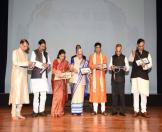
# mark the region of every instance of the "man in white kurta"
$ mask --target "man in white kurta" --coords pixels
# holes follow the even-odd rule
[[[38,115],[38,114],[43,116],[47,115],[45,114],[45,110],[46,94],[49,90],[49,88],[47,76],[48,73],[47,73],[51,63],[48,55],[46,51],[45,52],[46,47],[46,43],[44,39],[40,40],[38,45],[39,45],[38,49],[34,50],[32,53],[31,57],[31,61],[35,63],[35,66],[33,70],[32,69],[31,82],[31,91],[34,95],[33,104],[33,117],[37,117]],[[44,71],[42,70],[45,69]]]
[[[147,113],[146,108],[147,102],[147,98],[149,95],[149,78],[148,74],[150,69],[151,69],[152,65],[152,59],[150,53],[148,51],[144,50],[144,46],[145,42],[143,39],[139,39],[137,42],[137,48],[134,52],[133,50],[129,58],[129,61],[132,62],[132,69],[131,78],[132,86],[132,90],[134,101],[134,117],[136,117],[138,116],[140,111],[139,108],[139,94],[141,97],[141,115],[144,117],[148,118],[150,116]]]
[[[28,57],[26,51],[27,50],[29,45],[27,40],[23,39],[20,42],[20,46],[19,48],[14,50],[12,56],[12,64],[11,81],[11,86],[9,100],[9,105],[12,104],[12,112],[11,110],[12,118],[13,120],[22,119],[26,119],[21,114],[22,105],[25,104],[29,104],[29,97],[28,86],[27,73],[27,69],[29,65],[33,65],[31,64],[33,63],[29,62]]]

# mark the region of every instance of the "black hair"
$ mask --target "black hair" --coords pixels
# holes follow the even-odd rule
[[[64,49],[60,49],[57,56],[58,59],[61,54],[66,54],[65,50]]]
[[[140,37],[137,41],[137,45],[138,45],[142,42],[146,43],[145,42],[145,40],[141,38]]]
[[[24,44],[26,42],[29,46],[29,42],[25,39],[21,39],[20,42],[20,44]]]
[[[41,45],[41,44],[45,44],[46,46],[46,41],[44,39],[40,39],[42,40],[39,40],[38,44]]]
[[[118,44],[120,43],[116,44],[116,48],[119,47],[123,48],[122,47],[122,44]]]
[[[95,47],[100,46],[101,49],[102,44],[100,42],[96,42],[94,46]]]
[[[76,54],[79,48],[80,49],[81,49],[81,45],[77,44],[76,47]]]

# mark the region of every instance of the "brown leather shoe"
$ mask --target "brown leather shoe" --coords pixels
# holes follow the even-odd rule
[[[105,111],[101,113],[102,115],[107,116],[108,115]]]
[[[150,117],[147,112],[143,112],[145,113],[141,113],[141,116],[146,118],[150,118]]]
[[[40,112],[39,115],[40,116],[44,117],[48,115],[44,112]]]
[[[92,111],[92,115],[97,115],[97,112],[94,111],[93,113]]]
[[[139,116],[139,112],[134,112],[133,117],[135,117]]]
[[[38,113],[33,112],[32,115],[33,119],[35,117],[38,117]]]

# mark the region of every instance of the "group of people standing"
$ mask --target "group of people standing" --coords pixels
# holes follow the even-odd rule
[[[49,90],[48,80],[48,71],[52,70],[52,76],[51,81],[52,85],[53,97],[51,111],[51,117],[59,117],[64,115],[64,107],[68,99],[67,87],[69,83],[71,90],[71,113],[74,115],[83,115],[83,108],[85,91],[90,84],[90,95],[89,100],[93,105],[93,110],[92,114],[96,116],[99,112],[98,108],[98,104],[101,104],[101,114],[105,116],[107,115],[105,104],[107,102],[106,87],[106,73],[109,72],[112,74],[111,80],[112,92],[112,111],[111,115],[115,115],[119,113],[121,116],[125,116],[125,75],[129,70],[129,62],[131,63],[132,67],[131,79],[132,87],[134,111],[134,117],[141,115],[148,118],[149,116],[146,111],[147,101],[147,96],[149,96],[149,78],[148,74],[152,66],[152,61],[150,53],[144,49],[145,41],[142,39],[138,39],[137,44],[137,49],[132,51],[128,61],[127,57],[122,53],[122,44],[116,44],[115,49],[115,54],[111,58],[109,66],[107,63],[107,59],[106,55],[101,52],[102,44],[98,42],[95,43],[94,48],[94,53],[90,54],[89,61],[83,54],[83,50],[80,45],[76,45],[76,55],[72,56],[70,63],[66,59],[66,53],[64,49],[59,50],[56,60],[55,58],[52,65],[51,64],[50,59],[46,50],[46,43],[44,39],[41,39],[38,43],[38,48],[32,52],[31,58],[32,59],[28,60],[27,52],[29,47],[29,42],[25,39],[21,39],[19,48],[13,51],[12,61],[11,88],[9,100],[9,104],[12,104],[12,108],[11,112],[13,120],[22,119],[26,119],[21,113],[21,109],[23,104],[28,104],[29,102],[28,83],[27,78],[29,69],[31,72],[31,78],[30,85],[31,91],[34,95],[33,102],[33,110],[32,117],[42,116],[46,116],[45,109],[46,95]],[[139,106],[139,94],[141,97],[141,111],[140,113]]]

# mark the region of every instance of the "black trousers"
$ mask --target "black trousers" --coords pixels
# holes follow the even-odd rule
[[[118,112],[118,108],[119,110],[119,112],[124,113],[125,113],[125,83],[124,82],[120,83],[112,82],[112,112]]]

